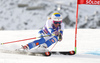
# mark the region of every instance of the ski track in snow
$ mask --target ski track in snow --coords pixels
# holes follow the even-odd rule
[[[79,29],[78,32],[78,38],[76,39],[78,39],[77,43],[78,41],[77,45],[78,49],[77,47],[77,54],[75,55],[51,55],[50,57],[38,56],[23,55],[19,54],[14,54],[4,53],[0,53],[0,63],[100,63],[100,55],[97,54],[100,54],[100,46],[98,45],[100,45],[99,41],[100,43],[99,37],[100,37],[99,33],[100,35],[99,31],[100,31],[99,29]],[[19,31],[0,31],[0,43],[5,42],[13,41],[21,39],[24,39],[37,36],[37,31],[39,30],[23,30]],[[58,43],[57,44],[53,50],[53,51],[55,50],[60,51],[58,50],[63,51],[70,50],[74,50],[74,34],[75,32],[74,31],[76,30],[72,29],[66,29],[65,28],[64,33],[63,41]],[[22,45],[30,42],[34,40],[30,40],[28,41],[22,42],[10,44],[2,45],[0,45],[0,49],[4,49],[13,50],[17,48],[20,48],[21,46]],[[49,50],[52,46],[49,48],[48,48]],[[95,52],[95,56],[94,54]]]

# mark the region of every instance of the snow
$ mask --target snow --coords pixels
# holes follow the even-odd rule
[[[14,54],[2,53],[0,51],[0,63],[100,63],[100,41],[99,36],[100,38],[100,32],[99,34],[100,30],[98,29],[78,29],[77,47],[77,54],[71,56],[69,55],[51,55],[50,57],[36,56],[22,55],[18,54]],[[39,30],[23,30],[17,31],[19,30],[13,31],[10,30],[6,31],[0,31],[0,43],[8,42],[18,40],[29,38],[31,38],[37,36],[37,31]],[[62,42],[58,42],[57,44],[53,50],[53,51],[57,50],[56,51],[60,50],[61,51],[74,50],[74,38],[75,34],[74,34],[75,32],[74,31],[76,30],[72,29],[65,29],[64,32],[64,36]],[[10,44],[0,45],[0,49],[4,49],[13,50],[17,48],[20,48],[21,46],[22,45],[30,42],[34,40],[28,40],[30,41],[26,41]],[[47,49],[51,49],[52,45],[50,48]]]
[[[56,11],[58,5],[61,5],[62,10],[61,8],[60,12],[62,13],[63,17],[69,16],[70,24],[66,25],[65,23],[67,29],[64,30],[64,36],[62,41],[57,43],[57,44],[52,51],[67,51],[74,50],[74,48],[75,42],[74,44],[75,38],[75,30],[72,28],[75,28],[75,24],[72,26],[69,25],[72,24],[75,22],[76,18],[76,2],[77,0],[40,0],[0,0],[0,29],[4,29],[2,30],[0,30],[0,43],[3,43],[13,41],[30,38],[35,37],[37,37],[37,33],[40,28],[41,28],[44,26],[45,22],[46,21],[48,16],[51,16],[52,13]],[[49,57],[36,56],[22,55],[18,54],[14,54],[2,53],[0,51],[0,63],[100,63],[100,32],[100,22],[100,6],[90,5],[80,5],[79,8],[79,15],[78,28],[81,28],[82,26],[86,28],[99,28],[97,29],[78,29],[77,40],[77,54],[71,56],[67,55],[53,55]],[[3,45],[0,45],[0,49],[14,50],[20,48],[22,44],[23,45],[24,45],[35,40],[34,38],[34,40],[31,40],[15,43]],[[41,6],[39,5],[46,7],[44,8],[46,9],[26,10],[27,7],[20,8],[19,9],[18,4],[28,4],[29,7],[36,6]],[[52,46],[48,48],[50,50],[53,46],[52,44]],[[38,30],[33,30],[34,29],[38,29]],[[69,4],[73,3],[72,4],[72,5]],[[84,25],[86,26],[83,26]],[[73,29],[70,29],[71,28]]]
[[[49,17],[50,17],[52,13],[57,12],[57,6],[61,5],[61,10],[59,11],[62,15],[64,19],[65,17],[69,16],[70,24],[66,25],[66,28],[75,28],[76,12],[76,10],[77,0],[0,0],[0,29],[7,30],[24,30],[29,29],[27,30],[39,29],[43,27],[44,26],[48,16]],[[78,28],[82,28],[83,25],[83,28],[93,28],[91,27],[98,28],[99,30],[100,26],[99,22],[100,20],[100,6],[96,5],[79,5],[79,17]],[[41,6],[45,7],[41,9],[29,10],[25,10],[29,7],[34,7],[36,6]],[[26,4],[29,6],[27,7],[18,7],[18,4]],[[96,23],[94,26],[93,24],[95,20],[96,22]],[[95,12],[98,12],[96,15]],[[87,19],[87,20],[84,19],[88,18]],[[66,19],[65,22],[67,21]],[[95,18],[96,16],[96,20]],[[86,24],[88,25],[85,25]]]

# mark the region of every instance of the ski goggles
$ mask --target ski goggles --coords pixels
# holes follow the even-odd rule
[[[53,21],[54,24],[61,24],[63,22],[61,21]]]

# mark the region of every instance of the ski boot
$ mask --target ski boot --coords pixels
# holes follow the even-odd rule
[[[47,45],[45,43],[40,45],[39,44],[38,48],[34,49],[38,52],[46,52],[50,50],[47,49]]]
[[[51,54],[47,48],[47,45],[45,43],[40,45],[39,46],[36,50],[41,53],[45,56],[50,56]]]
[[[20,49],[16,49],[16,51],[23,52],[28,52],[29,48],[28,43],[27,45],[23,45],[25,46],[21,45],[22,47]]]
[[[29,48],[28,44],[23,46],[22,44],[22,48],[25,50],[28,50]]]

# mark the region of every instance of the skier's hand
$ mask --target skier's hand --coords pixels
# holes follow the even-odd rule
[[[58,41],[62,41],[62,34],[59,34],[58,39]]]
[[[59,33],[58,31],[54,31],[53,33],[56,37],[57,35],[58,37]]]

